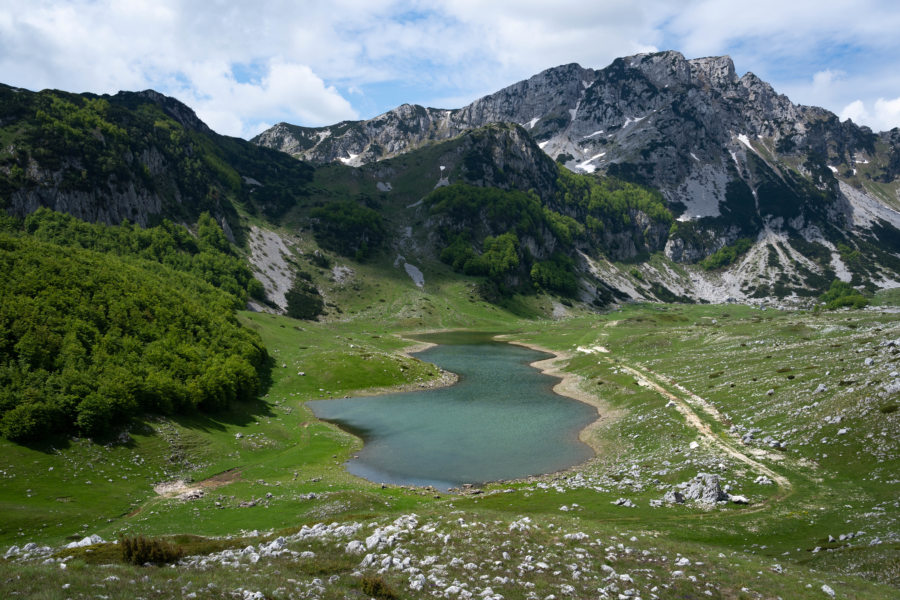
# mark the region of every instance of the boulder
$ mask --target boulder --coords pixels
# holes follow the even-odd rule
[[[66,545],[67,549],[73,548],[84,547],[96,544],[104,543],[104,540],[98,535],[95,534],[90,536],[86,537],[79,541],[72,542]]]
[[[685,501],[685,496],[681,493],[674,490],[670,490],[665,494],[663,498],[663,502],[671,504],[683,504]]]
[[[353,540],[346,545],[345,552],[351,554],[362,554],[366,550],[366,546],[361,542],[357,540]]]
[[[629,499],[624,498],[620,498],[615,501],[611,503],[618,506],[623,506],[631,508],[637,506]]]
[[[696,477],[685,485],[683,494],[685,498],[708,504],[713,504],[719,501],[728,500],[728,495],[721,489],[718,476],[714,474],[699,473]]]

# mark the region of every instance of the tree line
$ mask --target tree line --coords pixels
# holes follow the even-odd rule
[[[0,238],[0,435],[22,443],[56,433],[101,436],[135,416],[148,412],[162,414],[221,410],[233,402],[254,399],[269,363],[259,336],[240,325],[233,313],[253,287],[246,266],[235,256],[217,223],[207,216],[198,221],[196,239],[182,226],[167,224],[144,230],[128,225],[114,227],[88,224],[48,211],[38,211],[17,230],[7,219]]]

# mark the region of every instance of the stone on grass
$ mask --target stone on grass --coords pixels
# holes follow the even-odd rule
[[[104,543],[104,540],[98,535],[95,534],[90,536],[86,537],[79,541],[72,542],[66,545],[67,549],[73,548],[84,547],[96,544]]]
[[[674,504],[683,504],[685,501],[685,496],[681,493],[674,490],[670,490],[664,495],[663,500],[665,503]]]
[[[629,499],[624,498],[620,498],[615,501],[611,503],[618,506],[632,507],[637,506]]]
[[[728,495],[720,487],[718,475],[703,473],[699,473],[696,477],[684,486],[684,498],[698,501],[705,504],[713,504],[720,501],[728,500]]]

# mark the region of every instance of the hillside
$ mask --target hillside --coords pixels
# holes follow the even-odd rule
[[[309,161],[210,131],[187,106],[151,91],[104,96],[0,89],[0,439],[0,596],[32,598],[155,597],[268,599],[429,597],[450,599],[647,598],[654,599],[895,598],[900,584],[900,505],[896,495],[900,442],[900,245],[893,155],[899,138],[838,122],[819,109],[797,107],[748,74],[738,79],[728,61],[662,53],[625,58],[598,72],[573,65],[552,69],[454,112],[405,106],[379,119],[312,130],[279,125],[280,139]],[[366,427],[349,432],[315,417],[308,401],[446,387],[468,376],[424,361],[422,332],[465,331],[546,351],[534,367],[560,380],[553,391],[587,404],[597,420],[571,436],[595,451],[593,458],[555,473],[448,489],[383,484],[351,475],[346,466],[372,438]],[[454,438],[476,454],[481,447],[461,430]]]
[[[252,141],[319,164],[336,161],[355,166],[383,161],[496,122],[520,124],[545,153],[576,172],[612,175],[658,189],[677,222],[663,241],[664,257],[680,265],[693,264],[746,238],[754,242],[753,251],[735,258],[727,271],[678,277],[679,268],[660,270],[645,262],[642,276],[676,295],[708,300],[814,296],[835,277],[872,290],[897,285],[900,230],[897,131],[876,134],[819,108],[794,105],[750,72],[739,78],[729,57],[687,60],[675,51],[621,58],[600,71],[569,65],[551,69],[457,110],[439,110],[405,105],[371,120],[315,129],[299,129],[281,123]],[[636,298],[653,298],[653,293],[617,269],[596,254],[589,256],[611,285]]]
[[[267,355],[257,336],[239,327],[231,313],[240,299],[207,283],[190,268],[169,267],[152,260],[114,256],[115,250],[97,251],[103,244],[97,242],[104,232],[127,248],[141,236],[135,231],[82,226],[82,233],[95,233],[92,249],[82,249],[70,236],[79,224],[74,218],[39,212],[27,223],[34,236],[0,233],[0,288],[3,292],[0,320],[3,341],[0,350],[0,435],[12,441],[44,445],[73,434],[103,438],[130,424],[135,416],[221,410],[234,401],[254,400],[267,370]],[[156,251],[168,254],[167,262],[179,262],[189,256],[159,242],[165,239],[155,230]],[[223,287],[242,292],[234,279],[226,283],[227,269],[221,269],[211,278]],[[206,247],[199,259],[210,266],[222,257]],[[53,229],[66,235],[64,243],[44,241]]]
[[[212,132],[186,105],[153,91],[121,92],[111,97],[48,90],[37,93],[0,85],[0,206],[10,214],[23,217],[42,206],[89,221],[118,225],[125,219],[143,226],[158,224],[162,219],[193,223],[202,212],[211,212],[232,240],[242,240],[238,210],[276,216],[298,200],[311,176],[311,169],[278,153]]]

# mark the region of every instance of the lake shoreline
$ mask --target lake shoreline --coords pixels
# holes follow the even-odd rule
[[[563,371],[558,363],[569,360],[575,355],[568,352],[557,352],[535,344],[513,340],[498,340],[552,355],[550,358],[534,361],[529,365],[539,370],[544,374],[560,379],[559,383],[553,386],[552,391],[558,395],[567,397],[592,406],[597,410],[597,419],[582,429],[579,433],[579,440],[589,446],[595,454],[592,461],[601,455],[602,447],[594,434],[610,420],[614,420],[618,416],[618,412],[597,396],[584,390],[579,384],[585,379],[581,376],[573,373]],[[570,467],[561,472],[566,472],[578,468],[586,463]]]
[[[617,417],[620,413],[598,397],[584,390],[580,385],[584,380],[583,376],[563,371],[560,363],[574,357],[572,353],[554,351],[538,345],[514,340],[502,339],[506,334],[501,334],[492,338],[498,342],[519,346],[550,356],[527,363],[542,374],[560,380],[551,387],[551,393],[589,405],[596,410],[597,415],[595,419],[578,431],[578,440],[590,448],[593,454],[589,459],[559,470],[509,479],[500,479],[471,483],[477,487],[494,484],[521,483],[545,479],[580,470],[598,459],[604,449],[594,433]],[[437,389],[456,385],[460,379],[458,374],[439,367],[442,371],[440,377],[424,382],[410,383],[366,389],[353,393],[357,397],[369,397]],[[441,344],[412,339],[399,334],[394,334],[400,339],[411,344],[398,352],[405,356],[415,358],[413,355],[435,347]],[[408,335],[418,335],[464,331],[456,329],[442,329],[417,332]],[[338,427],[363,441],[358,435],[338,425]],[[404,487],[412,484],[388,484]],[[357,474],[362,479],[369,479]]]
[[[353,397],[370,397],[398,393],[418,391],[429,389],[436,389],[453,386],[459,381],[459,375],[439,367],[441,373],[439,377],[423,382],[413,382],[388,386],[368,388],[354,392]],[[410,342],[409,346],[405,347],[398,353],[409,358],[415,358],[414,354],[427,350],[439,344],[415,340],[411,340],[398,334],[393,334],[404,342]],[[439,333],[453,330],[433,330],[419,333]]]

